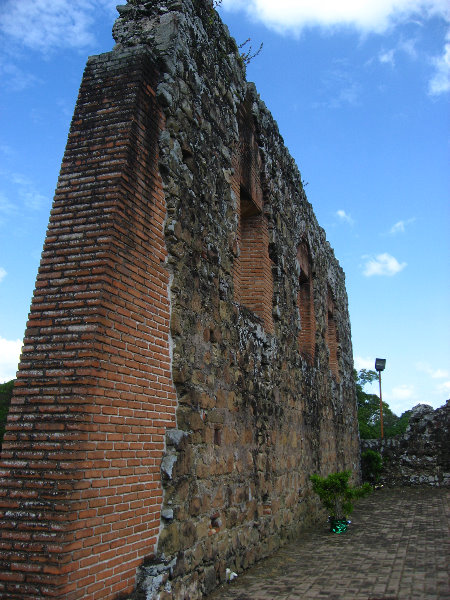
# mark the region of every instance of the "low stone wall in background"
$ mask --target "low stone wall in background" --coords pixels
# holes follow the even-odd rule
[[[383,469],[380,480],[385,485],[411,485],[422,484],[436,486],[450,486],[450,454],[449,433],[450,399],[445,405],[435,410],[431,406],[420,404],[413,409],[407,430],[403,435],[387,439],[361,440],[361,453],[368,449],[379,452],[383,459]]]

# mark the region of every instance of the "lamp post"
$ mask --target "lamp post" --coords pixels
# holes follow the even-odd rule
[[[376,358],[375,364],[375,368],[378,373],[379,377],[379,385],[380,407],[380,422],[381,440],[384,437],[383,432],[383,420],[382,399],[381,376],[381,372],[385,369],[386,359]]]

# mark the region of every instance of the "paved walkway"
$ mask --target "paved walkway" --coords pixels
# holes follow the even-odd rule
[[[359,501],[351,517],[352,523],[345,534],[330,534],[325,523],[305,533],[296,541],[283,548],[275,555],[261,562],[229,584],[225,584],[209,596],[209,600],[422,600],[450,599],[449,568],[450,561],[449,542],[449,517],[448,504],[450,490],[419,487],[377,490],[370,496]]]

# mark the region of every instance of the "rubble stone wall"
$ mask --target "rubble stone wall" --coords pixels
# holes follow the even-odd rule
[[[297,166],[285,147],[276,124],[253,85],[245,80],[245,67],[235,42],[208,0],[168,0],[164,3],[129,0],[113,28],[117,45],[110,53],[89,59],[70,132],[38,278],[2,458],[2,487],[0,589],[4,598],[116,599],[120,597],[198,600],[226,578],[226,568],[239,572],[272,551],[318,515],[319,506],[311,491],[308,475],[350,468],[359,475],[359,443],[350,328],[344,275],[305,195]]]
[[[390,485],[414,485],[421,484],[435,486],[450,486],[450,399],[445,405],[435,410],[431,406],[420,404],[413,409],[406,432],[402,435],[382,440],[361,440],[361,452],[369,449],[379,452],[383,459],[383,471],[381,475],[381,482]]]

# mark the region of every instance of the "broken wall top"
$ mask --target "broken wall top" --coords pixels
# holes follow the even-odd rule
[[[209,0],[187,0],[149,1],[129,0],[127,4],[116,8],[120,15],[113,26],[113,35],[116,42],[115,52],[138,47],[147,50],[159,66],[161,76],[157,91],[158,99],[168,119],[178,119],[181,110],[191,118],[192,125],[206,131],[212,126],[218,129],[225,146],[231,149],[236,142],[238,131],[237,115],[239,108],[245,100],[250,103],[260,136],[258,141],[264,161],[265,179],[271,189],[264,190],[276,200],[274,190],[281,190],[289,195],[295,190],[295,197],[289,197],[289,202],[302,206],[304,219],[299,228],[303,237],[308,240],[314,259],[318,240],[312,243],[306,223],[311,223],[319,236],[320,244],[327,248],[340,274],[339,278],[344,277],[322,228],[318,226],[314,213],[303,189],[301,176],[295,161],[285,146],[276,122],[257,92],[255,85],[247,81],[245,64],[235,40]],[[208,124],[195,118],[202,113],[201,105],[205,96],[211,107]],[[337,284],[334,268],[328,275],[333,287]],[[181,138],[187,136],[179,125],[174,127]],[[190,96],[192,106],[185,106]]]

